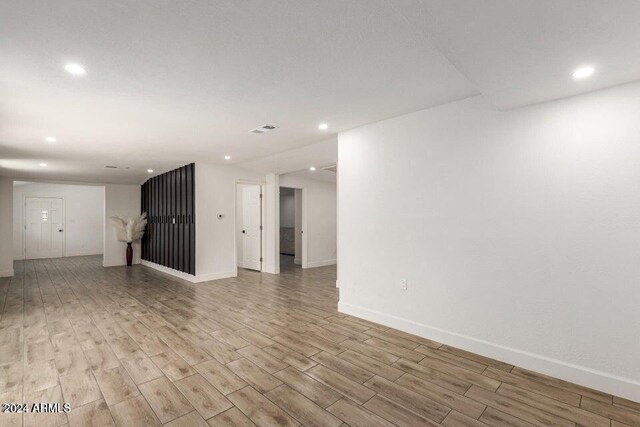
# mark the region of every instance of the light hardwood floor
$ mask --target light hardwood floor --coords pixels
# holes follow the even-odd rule
[[[0,402],[71,402],[70,414],[0,414],[0,426],[41,425],[196,426],[255,425],[358,426],[485,426],[611,426],[640,425],[640,404],[608,395],[338,313],[334,266],[305,270],[289,266],[278,276],[242,271],[237,278],[191,285],[142,266],[101,268],[99,256],[60,259],[16,262],[16,277],[0,281]]]

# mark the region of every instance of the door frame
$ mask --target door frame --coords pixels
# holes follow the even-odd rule
[[[237,276],[239,267],[238,256],[238,238],[237,234],[238,230],[238,189],[240,185],[251,185],[260,186],[261,198],[261,222],[260,239],[261,243],[260,248],[261,252],[260,256],[261,260],[260,267],[260,272],[264,271],[266,248],[265,230],[266,220],[266,199],[265,195],[266,185],[264,182],[248,180],[237,179],[234,184],[234,208],[233,223],[234,237],[233,242],[235,271],[235,275]]]
[[[302,233],[301,246],[302,255],[300,268],[304,269],[308,268],[308,245],[307,202],[308,193],[307,188],[303,185],[285,185],[279,184],[278,189],[278,207],[280,200],[280,188],[290,188],[296,190],[300,190],[301,194],[301,229]],[[279,234],[280,224],[279,213],[276,217],[277,228],[278,232],[277,237],[278,249],[279,247]],[[279,249],[276,266],[277,264],[278,272],[280,269],[280,262]],[[295,191],[294,194],[294,201],[295,197]]]
[[[62,202],[62,224],[63,228],[62,251],[62,257],[66,257],[66,237],[67,233],[66,220],[66,205],[65,200],[63,196],[46,196],[28,195],[24,195],[23,198],[22,209],[23,213],[22,218],[22,233],[23,259],[27,260],[27,240],[26,235],[27,227],[27,199],[31,198],[46,199],[60,199]],[[41,258],[32,258],[35,259],[43,259]]]

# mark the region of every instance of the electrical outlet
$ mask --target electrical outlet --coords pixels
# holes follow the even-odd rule
[[[407,290],[407,279],[401,279],[401,289],[403,290]]]

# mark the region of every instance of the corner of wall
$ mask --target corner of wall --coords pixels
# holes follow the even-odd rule
[[[0,277],[13,277],[14,275],[14,270],[12,269],[9,269],[5,270],[1,270],[0,273]]]

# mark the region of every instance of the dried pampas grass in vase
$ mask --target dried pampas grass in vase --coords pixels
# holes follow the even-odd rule
[[[126,219],[116,216],[111,216],[110,219],[116,231],[116,237],[118,241],[127,243],[126,256],[127,266],[132,266],[133,252],[132,243],[141,240],[143,236],[147,222],[147,214],[143,213],[138,218]]]

